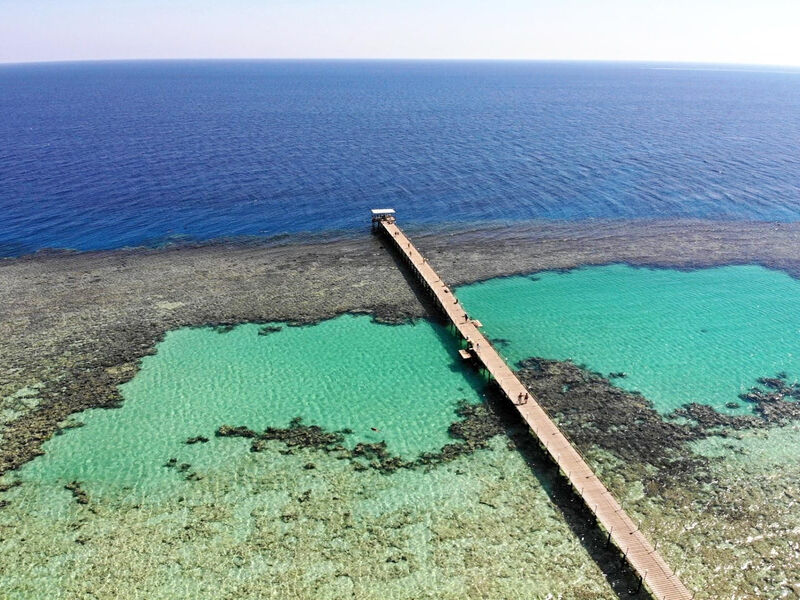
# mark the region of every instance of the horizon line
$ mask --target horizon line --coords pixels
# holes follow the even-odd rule
[[[6,61],[0,58],[0,66],[14,66],[60,64],[103,63],[164,62],[496,62],[565,63],[628,64],[653,65],[675,65],[731,67],[750,67],[792,69],[800,69],[800,64],[743,62],[732,62],[699,60],[695,61],[656,59],[594,59],[572,58],[522,58],[518,57],[498,58],[434,57],[229,57],[151,57],[147,58],[89,58],[17,61]]]

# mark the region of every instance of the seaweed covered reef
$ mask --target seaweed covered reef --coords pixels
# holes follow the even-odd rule
[[[569,361],[558,361],[532,357],[520,363],[517,375],[578,447],[586,452],[595,447],[612,454],[621,461],[633,465],[648,465],[642,472],[642,480],[656,486],[690,477],[695,479],[707,469],[707,460],[690,452],[688,444],[710,437],[725,437],[736,431],[777,428],[800,419],[800,385],[787,382],[785,373],[759,379],[760,387],[754,387],[740,397],[753,406],[753,414],[734,415],[721,413],[708,405],[690,403],[664,418],[642,394],[624,390],[612,384],[610,380],[625,375],[617,372],[606,376],[588,370]]]
[[[215,432],[217,437],[237,437],[251,440],[250,452],[260,452],[269,448],[267,441],[280,441],[289,449],[285,452],[290,454],[293,448],[303,448],[320,450],[333,455],[338,459],[350,461],[356,470],[373,469],[387,475],[401,469],[413,469],[423,467],[432,467],[452,461],[460,457],[488,447],[489,440],[493,437],[507,432],[512,425],[513,417],[508,410],[504,410],[496,398],[483,404],[460,403],[456,412],[459,418],[449,426],[449,435],[457,441],[446,445],[436,452],[425,452],[412,460],[390,453],[384,441],[371,443],[359,442],[350,450],[345,445],[345,436],[353,432],[346,430],[329,432],[316,425],[305,425],[300,417],[294,418],[286,428],[269,427],[261,433],[242,426],[221,425]]]
[[[415,530],[445,493],[424,505],[424,512],[386,511],[380,518],[330,515],[330,504],[341,502],[343,488],[354,496],[425,470],[390,466],[380,447],[362,446],[360,456],[336,461],[335,454],[272,439],[286,448],[277,458],[308,476],[320,476],[338,464],[336,492],[307,494],[281,471],[258,477],[247,490],[262,503],[252,508],[257,535],[235,544],[223,539],[228,555],[207,552],[221,525],[238,519],[220,505],[191,507],[189,518],[175,517],[176,525],[154,525],[153,515],[135,507],[110,507],[92,494],[86,507],[70,497],[73,510],[99,512],[82,524],[85,512],[69,524],[73,529],[92,529],[102,519],[85,551],[95,553],[69,563],[79,574],[67,584],[74,595],[93,593],[106,581],[164,598],[163,582],[174,576],[177,563],[188,586],[196,583],[189,573],[213,574],[213,582],[225,581],[226,591],[241,597],[262,597],[272,584],[301,597],[369,596],[369,585],[377,579],[401,587],[408,577],[431,577],[433,563],[459,582],[448,589],[410,586],[419,597],[537,597],[564,589],[576,572],[589,579],[570,587],[572,597],[614,597],[590,563],[576,558],[575,542],[557,511],[551,512],[553,499],[533,491],[538,481],[499,435],[489,439],[486,452],[464,454],[432,475],[451,478],[446,493],[468,480],[459,470],[484,483],[458,510],[437,512],[427,533],[434,532],[434,550],[414,549]],[[4,408],[27,388],[32,399],[5,417],[0,435],[0,471],[11,471],[40,453],[40,444],[58,431],[64,418],[85,408],[119,406],[116,386],[134,377],[141,359],[165,331],[185,326],[221,323],[220,333],[239,321],[312,322],[341,312],[370,312],[383,321],[425,316],[427,314],[378,243],[279,250],[217,247],[172,252],[122,252],[86,256],[34,257],[0,265],[5,370],[0,374],[0,399]],[[567,363],[548,365],[546,360],[522,369],[526,382],[673,563],[684,565],[693,587],[706,597],[776,597],[792,593],[798,579],[797,469],[790,462],[779,463],[780,471],[734,470],[729,456],[713,458],[692,452],[694,445],[720,437],[743,456],[792,421],[793,390],[775,389],[764,379],[766,397],[752,396],[756,415],[731,416],[690,404],[682,415],[689,422],[666,421],[642,399]],[[453,285],[509,273],[615,262],[689,269],[717,264],[758,263],[800,274],[796,228],[762,224],[593,225],[587,230],[549,226],[512,244],[420,240],[419,245]],[[4,540],[26,539],[17,557],[9,554],[6,573],[46,572],[55,553],[51,535],[27,536],[26,522],[39,523],[20,501],[9,500],[22,486],[5,483],[0,505],[9,516],[2,532]],[[254,570],[265,553],[274,572],[260,581],[239,583],[233,574],[244,565]],[[189,485],[212,496],[214,482],[177,462]],[[304,579],[323,549],[332,571],[313,581]],[[361,559],[381,548],[383,565],[360,565],[351,559],[354,550]],[[71,530],[59,531],[60,550],[87,538]],[[540,589],[529,586],[539,576],[542,582],[558,570],[561,584]],[[328,539],[329,530],[344,531],[348,555]],[[296,549],[296,565],[279,564],[287,546]],[[166,558],[162,565],[149,547],[155,539]],[[186,515],[185,502],[176,497],[175,515]],[[535,559],[555,558],[546,570]],[[187,558],[185,548],[196,543],[198,551]],[[270,512],[289,495],[281,513]],[[21,580],[11,589],[29,591]]]
[[[378,321],[392,323],[430,315],[378,239],[366,236],[357,240],[323,244],[274,246],[225,243],[162,250],[130,249],[108,252],[42,254],[0,261],[0,298],[3,371],[0,375],[0,473],[19,467],[39,454],[41,446],[70,414],[89,408],[117,406],[121,399],[116,388],[136,375],[141,357],[148,356],[167,331],[188,326],[217,325],[222,332],[241,322],[279,322],[310,323],[347,312],[372,314]],[[759,264],[800,276],[800,227],[790,224],[681,221],[621,222],[535,223],[522,227],[467,231],[444,235],[414,236],[419,248],[435,264],[439,273],[454,286],[506,275],[623,262],[634,265],[689,269],[728,264]]]
[[[698,415],[690,405],[665,419],[644,396],[615,387],[609,378],[571,363],[532,358],[520,364],[519,375],[653,540],[657,540],[669,563],[679,565],[692,589],[701,590],[697,598],[771,596],[795,592],[793,580],[800,577],[796,567],[799,524],[792,506],[800,490],[800,470],[781,468],[782,478],[756,463],[741,470],[736,465],[758,446],[775,436],[789,436],[796,408],[792,399],[797,387],[781,376],[759,380],[761,385],[742,396],[755,407],[753,415],[726,415],[708,408]],[[351,466],[354,472],[390,475],[440,468],[455,460],[459,471],[475,450],[503,447],[517,453],[538,470],[549,469],[552,499],[568,517],[573,532],[589,542],[594,559],[614,585],[617,596],[626,597],[625,577],[612,553],[606,554],[588,515],[539,448],[513,408],[496,394],[488,393],[486,404],[461,406],[449,432],[455,441],[436,452],[409,459],[393,456],[382,443],[358,443],[350,450],[343,445],[348,431],[328,432],[295,419],[287,428],[271,428],[261,432],[227,426],[220,427],[216,435],[248,438],[253,452],[274,451],[287,455],[319,452]],[[697,451],[699,443],[731,448],[716,456]],[[483,495],[477,502],[498,511],[503,502]],[[320,459],[309,458],[302,467],[316,469]],[[782,401],[788,405],[777,411],[771,408]]]
[[[689,404],[674,412],[675,416],[685,417],[694,421],[704,429],[715,428],[725,428],[737,430],[756,428],[766,428],[780,426],[800,419],[800,382],[788,382],[788,376],[784,371],[772,377],[761,377],[757,380],[759,385],[740,395],[740,399],[752,406],[754,415],[730,415],[722,414],[704,405],[696,403]],[[739,407],[734,402],[729,407]]]
[[[692,443],[712,437],[727,437],[738,431],[778,428],[800,419],[799,384],[787,382],[785,374],[758,379],[761,385],[742,395],[742,399],[754,405],[754,413],[739,415],[723,414],[706,405],[688,404],[665,418],[639,393],[624,390],[614,385],[611,380],[625,376],[621,372],[605,376],[569,362],[535,358],[521,361],[517,375],[578,448],[589,455],[596,450],[611,454],[633,472],[651,494],[678,482],[695,484],[708,481],[709,459],[690,451]],[[268,450],[270,440],[284,443],[288,453],[297,448],[320,450],[352,463],[355,469],[371,468],[387,475],[401,469],[434,467],[486,447],[490,438],[506,434],[512,447],[523,448],[536,442],[516,412],[494,387],[489,384],[485,402],[480,404],[460,403],[456,412],[458,418],[447,429],[454,442],[411,459],[392,454],[384,442],[359,442],[352,448],[346,448],[345,441],[351,430],[327,431],[316,425],[306,425],[299,416],[284,428],[271,427],[259,432],[243,426],[221,425],[215,432],[216,437],[236,437],[250,439],[252,453]],[[206,438],[199,436],[186,441],[192,443]]]

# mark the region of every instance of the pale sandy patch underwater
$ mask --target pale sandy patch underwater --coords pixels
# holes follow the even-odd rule
[[[262,596],[339,597],[353,592],[359,597],[540,597],[569,590],[567,597],[615,597],[600,571],[541,486],[552,479],[547,469],[534,469],[498,436],[490,448],[428,470],[400,471],[388,477],[372,470],[354,471],[350,463],[311,449],[282,454],[286,447],[274,441],[266,452],[250,453],[245,440],[214,438],[213,431],[224,423],[254,427],[285,426],[294,415],[329,429],[352,429],[348,442],[385,440],[392,451],[410,456],[449,443],[447,429],[458,401],[480,402],[480,381],[460,367],[450,334],[426,321],[394,328],[373,323],[366,317],[345,316],[310,327],[289,328],[259,336],[259,325],[245,325],[223,334],[205,328],[171,333],[124,391],[126,402],[119,410],[93,410],[75,417],[87,424],[56,437],[44,447],[48,453],[4,480],[21,478],[26,483],[2,494],[9,503],[0,513],[3,552],[2,587],[18,597],[70,597],[90,592],[106,597]],[[731,326],[717,334],[736,337],[737,328],[752,325],[754,301],[758,305],[767,340],[780,346],[732,391],[772,372],[777,360],[789,371],[796,341],[785,330],[795,326],[787,295],[797,291],[797,281],[759,267],[734,267],[689,273],[640,270],[617,266],[538,276],[538,281],[509,278],[463,288],[459,294],[492,335],[508,338],[505,353],[544,354],[521,349],[526,340],[547,338],[547,333],[515,339],[497,334],[495,315],[515,314],[527,291],[553,278],[552,294],[532,294],[526,313],[515,316],[522,328],[562,309],[561,339],[595,341],[624,315],[642,328],[648,324],[635,310],[679,315],[690,308],[699,313],[718,302],[743,309],[723,313]],[[752,528],[752,523],[719,523],[719,514],[707,514],[690,530],[695,490],[686,490],[686,505],[644,498],[634,482],[619,484],[630,489],[629,503],[665,543],[664,550],[673,563],[693,565],[687,580],[721,592],[775,584],[751,582],[747,556],[753,547],[736,527]],[[783,462],[780,477],[774,474],[749,516],[774,517],[772,533],[788,543],[795,517],[767,492],[793,494],[797,473]],[[719,486],[712,492],[735,505],[748,486],[726,454],[713,468]],[[713,575],[723,556],[702,547],[714,540],[742,559],[734,575]],[[578,305],[591,306],[601,333],[569,331],[570,317],[580,324]],[[628,365],[614,354],[618,344],[604,345],[616,368],[633,374],[646,356],[637,351]],[[691,355],[702,357],[697,336],[681,337],[668,317],[664,334],[689,344]],[[90,503],[79,506],[62,485],[79,479]],[[163,464],[172,456],[202,478],[193,482]],[[481,289],[502,284],[513,286],[480,308]],[[768,444],[772,431],[742,436],[740,446]],[[649,302],[617,305],[621,280],[626,293]],[[647,278],[665,276],[673,281],[672,294],[654,293],[665,284]],[[624,477],[624,468],[608,459],[606,477]],[[574,295],[564,294],[564,284],[588,274],[594,278],[574,285]],[[752,368],[736,362],[747,352],[725,355],[740,373]],[[186,438],[206,435],[210,442],[185,445]],[[725,289],[734,299],[701,292]],[[723,320],[706,314],[704,324]],[[711,280],[685,281],[711,274]]]

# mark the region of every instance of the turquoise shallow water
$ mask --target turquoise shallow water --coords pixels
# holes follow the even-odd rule
[[[251,453],[249,440],[214,437],[219,425],[285,426],[296,416],[329,429],[352,429],[345,443],[386,441],[390,451],[410,457],[454,441],[446,433],[459,401],[480,402],[483,383],[459,361],[454,336],[427,320],[392,328],[363,316],[347,316],[259,336],[260,325],[243,325],[223,334],[208,328],[171,331],[122,391],[125,401],[120,409],[86,411],[71,418],[86,424],[47,441],[44,454],[1,482],[23,481],[0,495],[0,555],[0,587],[9,598],[284,598],[532,598],[559,597],[614,598],[606,580],[551,496],[555,474],[529,462],[500,436],[485,449],[433,469],[402,470],[390,476],[371,469],[356,471],[350,463],[311,448],[292,451],[274,441],[263,452]],[[507,339],[497,347],[512,362],[531,356],[573,359],[601,372],[628,372],[617,384],[642,391],[664,412],[692,399],[722,408],[761,376],[783,371],[799,374],[800,319],[794,307],[800,284],[782,273],[755,267],[731,267],[686,273],[614,265],[490,281],[460,288],[459,297],[492,337]],[[779,597],[783,580],[796,581],[798,515],[791,498],[800,497],[795,460],[798,430],[791,426],[779,431],[756,431],[698,442],[693,450],[713,458],[714,487],[671,489],[672,499],[646,498],[638,479],[620,497],[647,526],[672,564],[683,564],[692,589],[710,589],[704,597]],[[617,478],[624,467],[602,452],[593,458],[604,477]],[[64,485],[77,479],[89,502],[79,505]],[[163,464],[171,458],[189,464],[196,481]],[[736,507],[736,519],[726,520],[719,507]],[[186,445],[186,438],[202,435],[210,442]]]
[[[685,272],[615,265],[497,279],[459,288],[458,294],[470,314],[482,320],[487,336],[507,340],[497,346],[503,356],[514,362],[533,356],[571,360],[603,373],[625,372],[627,377],[613,380],[621,387],[642,392],[661,412],[669,412],[688,402],[700,402],[727,412],[726,402],[739,402],[737,395],[756,384],[756,378],[784,371],[792,378],[800,374],[800,312],[796,301],[800,296],[800,282],[783,273],[756,266],[734,266]]]
[[[208,328],[171,331],[158,346],[156,355],[144,359],[140,373],[121,389],[126,402],[119,410],[89,410],[75,417],[86,425],[55,437],[45,445],[46,455],[25,467],[25,477],[40,481],[80,480],[93,490],[108,486],[128,486],[150,492],[176,477],[175,472],[162,466],[172,456],[205,472],[222,467],[232,454],[246,452],[248,444],[214,437],[215,429],[224,424],[260,429],[287,426],[294,417],[331,430],[352,429],[346,443],[386,441],[389,451],[411,458],[425,451],[434,451],[452,441],[447,432],[459,401],[480,402],[480,382],[458,364],[456,341],[444,328],[425,321],[400,327],[375,324],[369,317],[347,315],[306,327],[287,327],[267,335],[258,335],[260,325],[242,325],[224,334]],[[212,439],[208,444],[185,445],[185,439],[202,435]]]
[[[44,446],[46,454],[23,469],[26,479],[41,482],[81,481],[91,490],[127,488],[147,494],[172,485],[180,477],[162,465],[172,457],[204,473],[225,467],[226,462],[247,452],[247,445],[213,437],[216,429],[224,424],[260,429],[284,426],[295,416],[330,430],[351,429],[346,443],[386,441],[389,451],[410,458],[452,442],[447,430],[459,401],[480,402],[482,382],[459,362],[455,338],[443,328],[426,321],[395,327],[376,324],[369,317],[347,315],[307,327],[285,327],[268,335],[259,335],[260,325],[243,325],[223,334],[207,328],[170,331],[154,356],[145,358],[140,373],[121,389],[126,403],[118,410],[91,410],[74,417],[86,425],[55,437]],[[504,339],[497,347],[512,362],[532,356],[574,360],[601,372],[625,372],[627,377],[614,380],[619,386],[640,391],[665,413],[693,400],[723,410],[760,377],[783,371],[800,374],[800,311],[795,310],[800,283],[784,274],[751,265],[683,272],[613,265],[526,277],[502,278],[460,288],[459,295],[471,314],[482,319],[489,337]],[[186,438],[201,435],[212,439],[208,444],[185,445]]]

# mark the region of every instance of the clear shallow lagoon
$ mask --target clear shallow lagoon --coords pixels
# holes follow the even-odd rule
[[[180,477],[162,465],[173,456],[201,471],[224,469],[230,453],[246,452],[250,445],[239,440],[215,439],[214,432],[222,425],[244,426],[260,431],[268,427],[286,427],[295,416],[331,431],[349,429],[348,443],[385,441],[390,452],[410,458],[435,450],[452,441],[447,432],[459,401],[480,402],[480,381],[460,365],[455,338],[440,326],[424,321],[404,326],[378,325],[366,316],[346,315],[311,326],[285,327],[280,331],[259,336],[261,325],[247,324],[221,334],[210,328],[184,329],[168,333],[155,355],[143,359],[141,372],[121,389],[126,403],[118,410],[90,410],[75,416],[86,425],[56,437],[46,444],[46,455],[25,467],[25,477],[39,481],[84,481],[88,491],[130,486],[149,494]],[[201,435],[212,439],[208,444],[185,445],[186,439]]]
[[[615,265],[577,269],[569,272],[545,272],[532,277],[501,278],[460,288],[458,294],[466,308],[483,322],[487,336],[508,340],[497,347],[512,362],[533,356],[562,360],[569,359],[605,374],[623,372],[628,376],[613,381],[623,388],[640,391],[664,414],[688,402],[704,403],[724,412],[728,402],[739,402],[738,395],[756,384],[757,377],[771,377],[784,370],[792,378],[800,376],[800,314],[796,300],[800,297],[800,282],[783,273],[756,266],[733,266],[687,272]]]
[[[446,433],[459,401],[480,402],[480,384],[460,363],[454,338],[441,327],[425,321],[401,326],[379,325],[366,316],[344,316],[317,324],[258,336],[259,325],[242,325],[224,334],[208,328],[171,331],[131,382],[123,386],[124,404],[120,409],[86,411],[73,417],[86,425],[66,431],[45,444],[46,453],[6,478],[24,481],[1,496],[10,503],[0,511],[0,587],[12,598],[69,598],[90,595],[103,598],[288,598],[336,599],[351,596],[379,599],[492,597],[515,598],[545,597],[566,585],[592,598],[612,597],[607,581],[548,496],[548,470],[537,471],[501,437],[493,438],[490,448],[433,469],[402,470],[388,477],[375,470],[358,471],[347,461],[318,450],[299,448],[287,454],[281,442],[270,442],[263,452],[251,453],[249,439],[215,437],[212,432],[223,423],[259,428],[287,425],[295,416],[330,429],[352,428],[347,443],[386,440],[389,450],[412,456],[453,441]],[[170,457],[189,464],[200,480],[188,481],[183,472],[163,466]],[[77,479],[88,496],[88,505],[78,504],[64,485]],[[210,442],[185,445],[187,437],[208,436]],[[559,561],[542,560],[545,550]]]
[[[251,428],[286,427],[294,416],[329,430],[351,429],[346,443],[386,441],[389,452],[411,458],[452,441],[447,432],[459,401],[479,402],[482,382],[459,362],[455,338],[440,326],[424,321],[402,326],[378,325],[365,316],[346,315],[311,326],[289,328],[259,336],[261,325],[243,325],[223,334],[207,327],[170,332],[154,356],[144,358],[141,372],[122,389],[126,402],[120,410],[92,410],[75,417],[87,425],[54,438],[44,447],[48,454],[25,467],[26,476],[39,481],[81,480],[89,489],[126,486],[151,493],[177,476],[162,466],[172,456],[200,471],[224,468],[227,452],[241,452],[245,445],[214,438],[215,429],[224,424]],[[723,411],[761,377],[784,371],[793,376],[800,373],[800,314],[797,310],[800,283],[783,273],[756,266],[736,266],[685,272],[613,265],[492,280],[460,288],[458,294],[471,314],[481,319],[489,336],[502,339],[498,347],[511,363],[533,356],[571,360],[603,373],[626,372],[615,384],[640,391],[665,414],[690,401],[708,404]],[[209,444],[185,445],[185,439],[200,435],[212,438]]]
[[[24,481],[1,496],[10,503],[0,511],[0,586],[11,598],[96,596],[141,598],[288,597],[338,598],[352,594],[367,598],[531,598],[570,591],[577,598],[615,598],[600,570],[552,497],[554,474],[548,468],[530,464],[500,436],[488,448],[432,469],[401,470],[388,477],[374,470],[356,471],[348,461],[308,448],[286,454],[280,441],[252,454],[248,440],[213,437],[219,425],[286,426],[294,416],[330,429],[352,428],[346,443],[385,440],[390,450],[410,457],[450,442],[447,432],[459,401],[480,402],[482,385],[459,361],[453,336],[427,321],[399,326],[379,325],[365,316],[346,315],[316,324],[259,335],[260,325],[243,325],[223,334],[208,328],[171,331],[123,390],[125,402],[120,409],[86,411],[72,418],[86,424],[47,441],[44,455],[3,479]],[[502,352],[513,361],[533,355],[574,359],[598,370],[630,373],[616,383],[641,390],[664,412],[689,399],[722,406],[761,376],[784,370],[796,374],[800,326],[794,303],[800,284],[782,273],[752,266],[684,272],[611,266],[494,280],[463,287],[458,294],[491,336],[508,338]],[[710,468],[716,485],[665,490],[665,497],[645,497],[640,480],[623,483],[625,465],[601,452],[591,458],[654,537],[670,562],[683,565],[689,585],[719,598],[761,589],[776,598],[782,588],[771,580],[794,576],[792,546],[799,522],[792,506],[800,478],[790,447],[797,446],[798,431],[792,427],[696,442],[695,451],[716,461]],[[80,506],[63,485],[78,479],[90,502]],[[197,481],[163,464],[171,458],[190,464]],[[210,442],[185,445],[186,438],[208,436]]]

